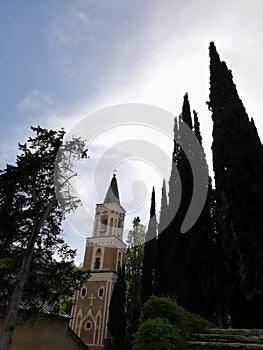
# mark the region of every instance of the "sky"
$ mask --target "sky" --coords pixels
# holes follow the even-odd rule
[[[0,43],[1,47],[0,64],[1,75],[0,84],[1,127],[0,132],[0,168],[15,161],[18,142],[25,142],[30,135],[30,126],[40,125],[46,128],[71,130],[90,114],[113,105],[129,103],[141,103],[162,108],[175,115],[180,115],[184,93],[188,91],[191,107],[198,111],[207,159],[211,168],[212,120],[206,104],[209,94],[209,66],[208,47],[210,41],[214,41],[221,57],[232,71],[238,91],[250,117],[254,118],[261,139],[263,139],[263,87],[262,83],[263,69],[263,41],[262,18],[263,4],[261,0],[240,1],[188,0],[184,1],[172,0],[70,0],[52,0],[38,1],[0,0]],[[157,201],[160,201],[161,174],[147,160],[130,160],[128,170],[123,159],[117,170],[120,196],[131,196],[135,178],[139,179],[150,172],[153,182],[146,185],[149,198],[151,186],[156,185]],[[91,231],[95,204],[104,199],[94,194],[86,206],[89,218],[86,222],[85,210],[80,222],[85,225],[85,234],[73,227],[71,220],[65,223],[65,236],[71,246],[78,249],[77,263],[82,260],[85,238]],[[116,137],[116,129],[105,134],[102,129],[90,155],[89,173],[96,170],[96,163],[109,147],[113,147]],[[147,222],[146,213],[150,204],[148,200],[135,210],[128,213],[127,228],[131,225],[132,217],[140,214],[143,206],[143,223]],[[101,193],[106,193],[112,174],[112,170],[108,173],[100,172],[102,186]],[[85,174],[84,162],[80,169]],[[80,178],[80,194],[83,189]],[[156,144],[154,137],[150,142]]]

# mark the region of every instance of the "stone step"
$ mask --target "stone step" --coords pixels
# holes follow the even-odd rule
[[[213,350],[217,349],[224,350],[232,350],[236,349],[241,350],[263,350],[263,344],[240,343],[218,342],[210,342],[192,341],[188,341],[187,344],[187,350]]]
[[[193,333],[190,337],[190,341],[214,342],[235,343],[233,342],[242,343],[246,343],[263,344],[263,335],[258,336],[254,335],[246,334],[247,335],[234,334],[222,333],[224,334],[218,333],[203,333],[197,334]]]
[[[215,329],[210,329],[205,332],[208,334],[226,334],[235,335],[254,336],[259,336],[263,335],[263,330],[261,329],[230,329],[232,328],[227,329],[213,328]]]

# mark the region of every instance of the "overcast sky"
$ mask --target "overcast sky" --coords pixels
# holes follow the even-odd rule
[[[262,20],[263,4],[261,0],[239,1],[190,0],[186,1],[170,0],[70,0],[50,0],[40,1],[0,0],[0,28],[1,48],[0,63],[1,75],[0,104],[1,108],[0,151],[0,164],[2,169],[7,162],[14,162],[18,142],[24,142],[30,134],[30,125],[37,125],[56,129],[64,127],[68,132],[80,121],[92,112],[118,103],[138,102],[160,107],[169,111],[176,115],[180,114],[184,92],[188,92],[191,105],[199,114],[205,149],[209,164],[211,164],[211,136],[212,128],[211,115],[206,106],[209,92],[209,66],[208,47],[210,41],[214,41],[221,57],[232,71],[238,91],[250,117],[254,117],[261,139],[263,138],[263,87],[262,83],[263,69],[263,35]],[[70,228],[66,227],[69,243],[79,248],[78,260],[82,260],[84,238],[80,235],[70,233]],[[119,186],[123,183],[123,188],[119,187],[120,193],[127,192],[128,183],[118,175]],[[112,173],[105,174],[104,185],[108,186]]]

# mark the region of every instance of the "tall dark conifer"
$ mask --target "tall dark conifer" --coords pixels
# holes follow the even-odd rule
[[[154,187],[152,191],[150,214],[150,219],[148,227],[148,230],[146,234],[146,241],[144,247],[144,252],[142,272],[141,287],[141,304],[145,303],[153,293],[153,286],[155,277],[156,263],[156,248],[157,228],[156,211],[155,196],[155,192]]]
[[[154,294],[161,295],[166,295],[166,288],[164,285],[164,281],[167,275],[166,264],[166,247],[169,242],[169,226],[167,227],[168,218],[169,212],[169,206],[168,208],[166,189],[165,181],[164,179],[162,190],[161,209],[158,228],[158,238],[156,244],[156,268],[155,273],[154,290]]]
[[[202,138],[200,128],[200,124],[198,118],[198,114],[194,109],[193,113],[194,117],[194,132],[197,139],[200,144],[201,146],[202,144]]]
[[[232,300],[230,312],[235,326],[263,327],[263,207],[262,203],[263,193],[263,149],[254,122],[250,121],[242,102],[238,95],[237,90],[232,78],[232,73],[227,67],[226,63],[221,61],[215,47],[214,43],[210,43],[210,100],[208,104],[209,108],[212,112],[213,126],[213,163],[219,210],[224,211],[225,220],[229,223],[232,233],[228,232],[232,248],[232,262],[235,267],[232,269],[234,290],[239,291],[239,295],[232,295]]]
[[[109,309],[109,313],[108,328],[113,338],[111,349],[116,350],[121,350],[125,349],[125,337],[126,321],[125,314],[126,292],[125,267],[123,266],[120,270],[118,276],[116,284],[114,286],[110,304]]]
[[[215,191],[212,187],[212,180],[209,176],[208,190],[205,205],[200,216],[191,231],[190,238],[192,242],[191,245],[193,252],[193,260],[192,258],[193,272],[196,267],[193,281],[196,287],[197,293],[192,297],[193,303],[192,311],[201,314],[212,321],[219,326],[222,327],[224,323],[224,306],[226,303],[226,293],[225,284],[221,283],[221,289],[218,288],[218,281],[221,276],[228,278],[227,269],[224,265],[222,257],[223,251],[222,244],[222,238],[217,231],[216,222],[216,198]],[[193,113],[194,117],[194,135],[203,149],[202,138],[198,114],[194,109]],[[204,174],[208,172],[207,162],[201,162],[206,169],[204,169]],[[200,156],[205,158],[205,153]]]
[[[182,131],[181,124],[186,123],[192,129],[192,121],[189,102],[187,93],[185,95],[182,110],[179,120],[175,119],[174,130],[174,148],[172,158],[172,165],[171,174],[169,182],[169,203],[167,213],[170,225],[160,232],[160,226],[158,237],[158,248],[157,285],[157,291],[158,295],[175,296],[181,295],[188,299],[188,285],[185,281],[187,266],[185,262],[189,253],[187,246],[186,236],[181,234],[181,226],[190,203],[192,194],[192,174],[187,157],[190,151],[190,146],[184,145],[186,153],[182,150],[179,142]],[[178,290],[180,287],[180,293]]]
[[[189,100],[187,93],[184,97],[182,112],[178,121],[176,119],[174,129],[175,137],[172,168],[169,184],[169,200],[168,211],[169,215],[174,214],[170,224],[163,232],[159,233],[158,238],[158,246],[157,289],[158,295],[175,296],[180,304],[189,310],[203,315],[211,320],[215,321],[215,315],[218,309],[216,301],[214,277],[215,271],[214,259],[215,249],[215,228],[212,208],[214,204],[214,195],[210,180],[207,199],[204,208],[197,221],[189,231],[183,234],[181,232],[181,227],[191,202],[193,191],[193,176],[191,167],[189,161],[193,154],[193,146],[191,141],[192,133],[194,133],[196,138],[202,146],[202,137],[201,137],[199,120],[196,112],[194,112],[194,125],[193,125]],[[203,181],[205,186],[208,171],[204,153],[200,153],[200,162],[201,170],[204,175]],[[183,124],[188,125],[188,129]],[[183,148],[179,145],[183,143]]]
[[[160,215],[159,219],[158,232],[162,232],[166,227],[168,218],[168,204],[167,199],[166,184],[164,179],[163,182],[162,191],[161,204]]]
[[[183,121],[188,125],[191,130],[193,127],[191,112],[189,100],[187,92],[184,97],[183,107],[182,108],[182,112],[181,116]]]
[[[190,311],[201,314],[206,317],[214,321],[215,307],[214,303],[215,291],[213,277],[213,271],[214,233],[213,217],[211,212],[212,192],[211,180],[208,189],[208,195],[203,209],[196,223],[190,228],[188,232],[181,234],[181,226],[185,217],[192,199],[193,189],[193,175],[189,160],[193,154],[193,146],[188,135],[183,134],[183,132],[187,133],[194,132],[196,138],[202,146],[202,140],[197,112],[194,112],[194,125],[193,125],[187,93],[184,98],[182,113],[179,119],[179,137],[183,138],[185,149],[180,151],[178,155],[178,168],[180,175],[182,186],[182,197],[179,209],[175,218],[174,231],[176,237],[174,263],[176,266],[176,271],[174,288],[179,303]],[[198,161],[200,165],[200,170],[204,176],[202,186],[207,186],[206,182],[208,171],[207,164],[205,160],[205,154],[202,152]],[[184,131],[180,126],[183,122],[188,125],[189,130]]]

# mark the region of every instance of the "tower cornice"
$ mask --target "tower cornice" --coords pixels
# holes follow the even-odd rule
[[[126,210],[118,203],[98,203],[100,204],[96,204],[96,208],[100,208],[101,209],[105,208],[105,210],[112,210],[120,212],[124,214],[126,213]],[[117,209],[121,209],[122,210],[117,210]]]
[[[126,249],[127,245],[122,241],[122,239],[116,236],[112,235],[113,236],[109,236],[101,237],[103,236],[97,237],[88,237],[86,240],[86,247],[89,246],[96,246],[101,245],[99,246],[116,247],[122,249]]]

